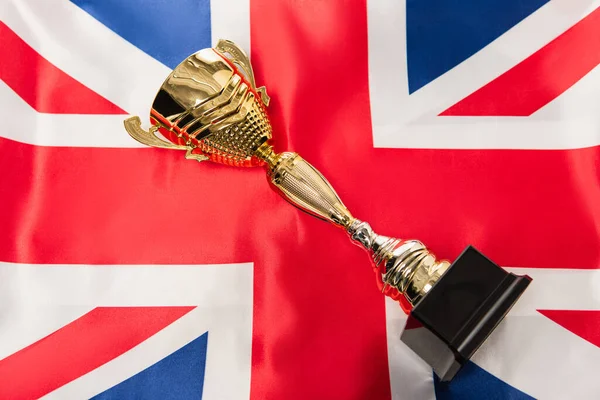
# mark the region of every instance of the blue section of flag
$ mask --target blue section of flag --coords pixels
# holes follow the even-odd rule
[[[155,58],[172,69],[191,54],[203,48],[211,47],[211,33],[210,0],[70,0],[119,35],[151,56]]]
[[[438,377],[434,373],[434,384],[436,400],[478,400],[482,399],[491,400],[533,400],[534,398],[511,386],[489,373],[472,362],[468,362],[451,382],[440,382]]]
[[[126,399],[164,400],[171,399],[183,400],[194,399],[198,400],[202,398],[207,348],[208,333],[206,333],[180,349],[151,366],[126,380],[94,397],[93,400]]]
[[[493,41],[549,1],[546,0],[407,0],[406,5],[407,47],[409,93],[412,93],[451,69],[465,60]]]

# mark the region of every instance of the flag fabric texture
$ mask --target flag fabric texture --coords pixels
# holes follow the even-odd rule
[[[600,125],[600,0],[407,0],[212,0],[4,0],[0,5],[0,170],[0,399],[496,399],[597,399],[600,391]],[[243,169],[185,160],[180,152],[143,147],[128,136],[122,121],[137,114],[148,129],[151,102],[168,73],[191,53],[216,44],[218,39],[231,39],[249,53],[258,85],[267,87],[276,151],[296,151],[326,175],[352,213],[383,235],[422,240],[438,257],[453,260],[470,243],[508,270],[534,278],[525,294],[452,383],[443,383],[399,339],[407,317],[398,304],[379,293],[369,257],[340,230],[291,207],[269,185],[262,168]]]

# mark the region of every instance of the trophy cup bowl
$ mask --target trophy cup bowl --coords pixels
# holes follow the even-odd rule
[[[267,113],[269,98],[264,87],[257,88],[250,60],[241,48],[231,41],[220,40],[214,48],[203,49],[191,55],[175,68],[160,87],[151,108],[149,130],[143,130],[139,116],[125,120],[125,128],[132,138],[148,146],[186,151],[185,158],[200,161],[209,161],[235,167],[265,167],[270,181],[283,197],[299,209],[345,230],[353,242],[367,250],[371,255],[382,293],[398,300],[409,315],[401,340],[430,365],[441,381],[450,381],[503,319],[530,283],[531,277],[510,274],[469,245],[453,263],[439,259],[418,240],[403,240],[376,234],[368,223],[353,217],[324,176],[295,152],[275,153],[271,144],[272,130]]]

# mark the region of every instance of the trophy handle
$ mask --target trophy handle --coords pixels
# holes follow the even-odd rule
[[[223,39],[220,39],[214,49],[219,52],[231,62],[239,69],[240,69],[249,81],[252,87],[261,97],[262,102],[267,106],[269,105],[270,99],[266,92],[266,87],[263,86],[258,88],[256,86],[254,74],[250,60],[247,54],[238,45],[231,41]]]
[[[172,149],[187,150],[188,146],[177,145],[160,139],[154,134],[158,128],[156,126],[152,126],[148,132],[141,128],[141,119],[137,116],[133,116],[124,121],[125,128],[126,130],[132,138],[141,143],[149,146],[161,148]]]
[[[219,52],[224,56],[238,68],[242,70],[244,74],[249,81],[253,89],[256,90],[255,78],[250,60],[248,56],[243,49],[233,42],[225,39],[220,39],[214,49]]]
[[[141,143],[149,146],[168,149],[186,150],[185,159],[197,160],[199,162],[210,159],[205,155],[192,153],[193,149],[192,147],[181,145],[176,145],[170,142],[160,139],[154,134],[158,128],[156,126],[152,126],[149,131],[146,131],[141,128],[141,119],[137,116],[133,116],[124,121],[125,128],[126,130],[132,138]]]

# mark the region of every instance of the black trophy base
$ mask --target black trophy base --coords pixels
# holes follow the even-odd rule
[[[410,314],[401,338],[403,342],[432,367],[434,371],[441,381],[450,381],[498,325],[531,282],[530,276],[518,276],[508,272],[492,262],[470,245],[458,258],[422,299],[415,305]]]

